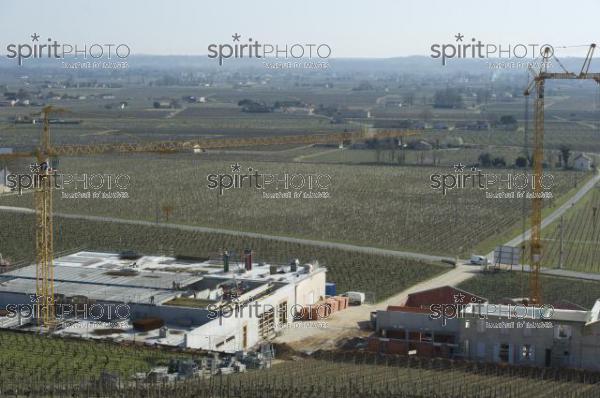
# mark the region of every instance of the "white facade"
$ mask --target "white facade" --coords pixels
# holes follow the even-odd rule
[[[212,314],[215,319],[187,333],[184,342],[186,348],[202,349],[227,352],[246,350],[266,339],[283,330],[294,320],[294,314],[316,303],[325,295],[325,285],[326,273],[324,268],[318,268],[310,273],[304,274],[302,278],[288,283],[284,282],[274,291],[265,296],[250,302],[246,306],[239,308],[238,313],[231,313],[227,316],[218,317],[215,310]],[[272,317],[272,322],[265,319]]]
[[[584,154],[579,154],[574,160],[574,167],[576,170],[585,171],[589,171],[592,169],[592,165],[593,163],[591,158]]]

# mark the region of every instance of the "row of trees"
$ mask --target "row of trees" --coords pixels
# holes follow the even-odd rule
[[[504,157],[500,156],[494,156],[488,152],[485,152],[479,155],[478,159],[480,167],[506,167],[507,163]],[[571,156],[571,150],[569,146],[565,145],[561,145],[559,149],[559,162],[557,166],[566,169],[570,166],[568,162]],[[532,156],[522,156],[517,157],[514,164],[516,167],[523,168],[531,166],[533,161]]]

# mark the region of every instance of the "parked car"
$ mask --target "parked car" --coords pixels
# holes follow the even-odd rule
[[[470,264],[475,265],[486,265],[488,264],[488,260],[487,257],[479,255],[472,255],[470,260]]]

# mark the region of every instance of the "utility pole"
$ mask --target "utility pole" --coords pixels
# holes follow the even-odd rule
[[[563,268],[564,252],[564,239],[563,241],[564,235],[564,220],[562,215],[560,218],[560,227],[559,225],[560,231],[560,240],[559,257],[559,261],[558,268],[561,269]]]

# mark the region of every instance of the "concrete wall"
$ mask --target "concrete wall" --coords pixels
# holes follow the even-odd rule
[[[288,305],[288,309],[287,324],[293,321],[290,311],[295,299],[295,289],[294,285],[286,285],[278,289],[269,295],[257,301],[258,306],[252,304],[248,307],[243,308],[240,313],[227,317],[217,318],[195,329],[187,334],[186,341],[187,347],[230,352],[247,349],[251,348],[264,339],[259,334],[259,317],[265,310],[269,310],[273,306],[275,314],[275,330],[280,330],[279,321],[278,306],[282,301],[287,301]],[[247,343],[245,349],[243,345],[243,332],[245,326],[247,333]]]
[[[486,320],[471,319],[461,322],[460,336],[462,349],[466,358],[490,362],[501,362],[499,352],[501,344],[509,344],[509,354],[508,363],[521,365],[550,366],[581,368],[600,371],[600,326],[596,325],[585,327],[583,323],[552,321],[552,328],[518,328],[516,319],[512,328],[499,328],[485,327],[496,324],[502,320],[493,318]],[[571,332],[571,337],[564,339],[556,338],[559,325],[569,328]],[[522,355],[525,344],[533,348],[533,355],[527,358]],[[513,320],[503,320],[509,323]],[[550,350],[547,355],[546,350]]]
[[[316,303],[320,298],[325,296],[326,271],[322,268],[317,268],[309,277],[297,283],[296,290],[296,304],[306,306]]]
[[[428,313],[416,313],[397,311],[377,311],[377,324],[376,328],[378,333],[382,329],[403,329],[439,332],[445,334],[454,334],[459,332],[459,319],[447,319],[445,327],[440,319],[431,319]]]
[[[275,313],[275,331],[281,330],[278,309],[280,303],[287,301],[287,324],[293,322],[293,305],[307,306],[313,304],[325,295],[326,271],[322,268],[316,270],[306,278],[294,284],[283,285],[269,295],[258,300],[260,305],[258,311],[251,305],[251,311],[246,308],[237,316],[218,318],[200,326],[187,334],[186,343],[188,347],[230,352],[243,350],[243,331],[245,326],[247,331],[247,349],[254,346],[264,339],[259,334],[259,319],[256,314],[261,315],[264,309],[269,309],[268,305],[273,306]],[[225,341],[223,345],[218,344]]]

